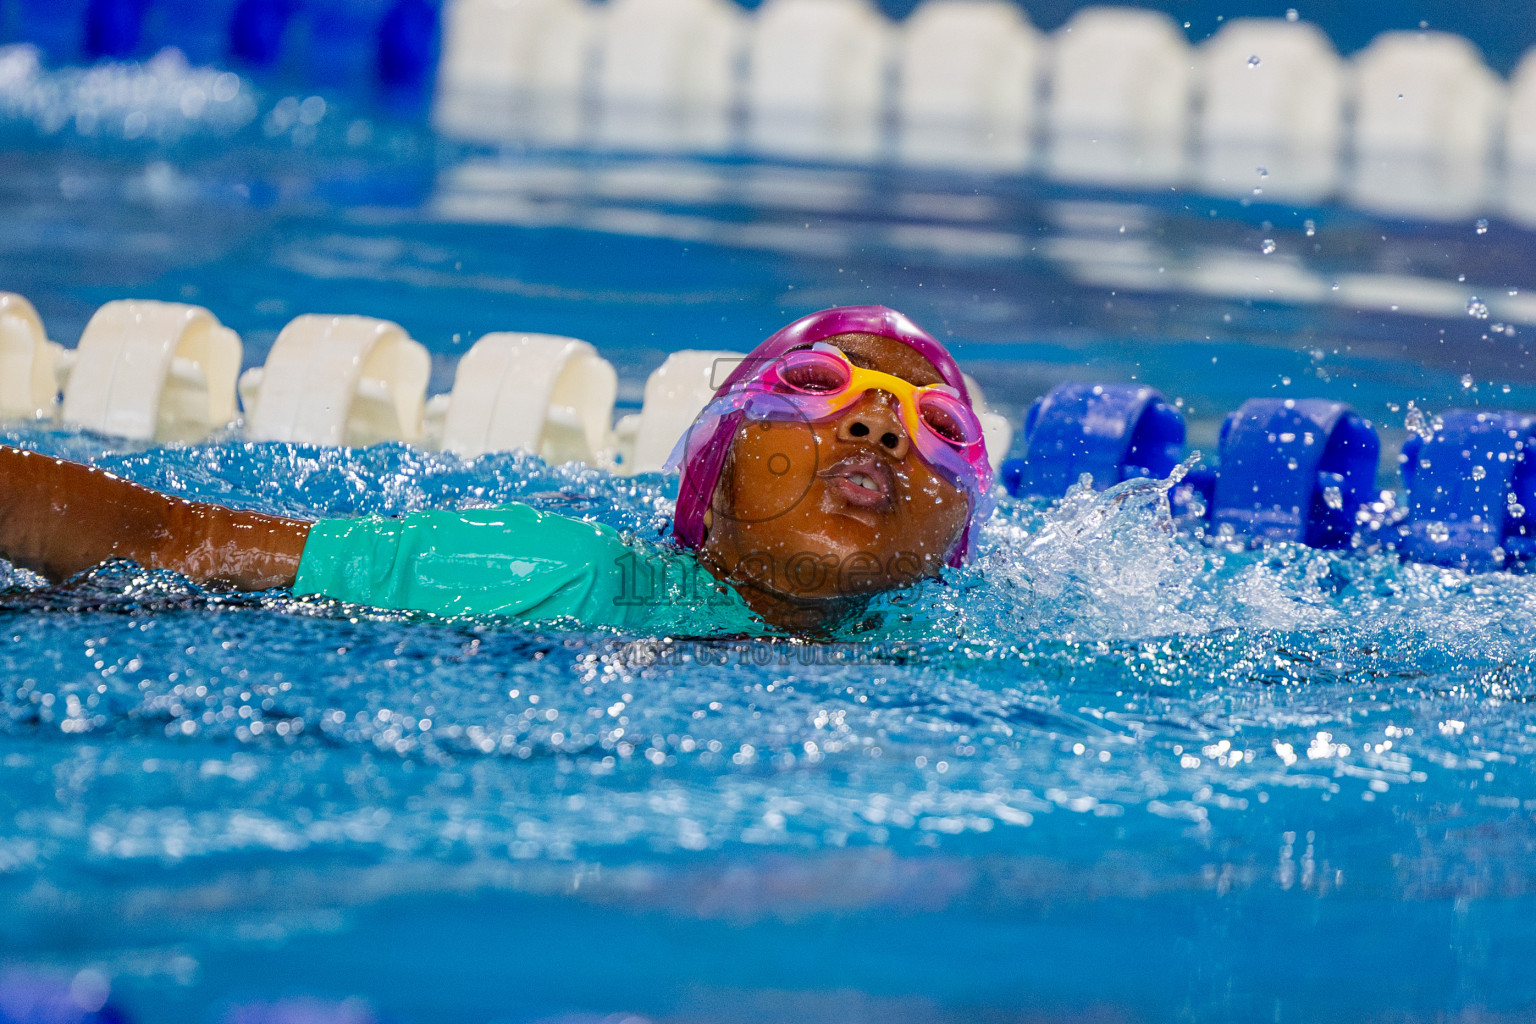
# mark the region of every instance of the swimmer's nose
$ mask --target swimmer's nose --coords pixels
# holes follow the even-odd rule
[[[898,461],[905,459],[910,447],[910,441],[901,420],[895,399],[882,392],[870,391],[838,420],[836,435],[841,440],[876,446]]]

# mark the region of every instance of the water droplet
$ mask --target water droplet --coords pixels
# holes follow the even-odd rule
[[[1489,312],[1487,304],[1479,299],[1474,295],[1468,302],[1466,308],[1467,314],[1475,319],[1486,320],[1489,316]]]
[[[1305,233],[1307,237],[1313,237],[1316,233],[1316,227],[1315,223],[1311,218],[1304,221]]]
[[[1459,282],[1465,282],[1466,277],[1464,273],[1458,275],[1457,280]]]
[[[1507,394],[1511,393],[1511,386],[1508,384],[1504,384],[1501,388],[1502,393]]]
[[[1277,247],[1274,239],[1264,239],[1261,248],[1261,252],[1266,255],[1274,253]]]
[[[1469,389],[1473,386],[1474,380],[1473,375],[1468,373],[1461,375],[1460,382],[1463,389]]]
[[[1483,235],[1487,233],[1489,225],[1487,218],[1479,218],[1475,223],[1475,230],[1478,235]]]
[[[1329,486],[1323,490],[1323,496],[1325,504],[1330,508],[1336,510],[1341,510],[1343,507],[1343,496],[1340,488],[1336,486]]]
[[[1422,412],[1411,399],[1407,405],[1404,423],[1405,429],[1417,435],[1425,441],[1433,440],[1434,434],[1434,428]]]
[[[1299,18],[1299,12],[1294,8],[1288,8],[1285,13],[1285,17],[1288,22],[1296,22]]]
[[[1481,465],[1474,465],[1471,470],[1470,474],[1473,480],[1481,480],[1487,477],[1487,473],[1485,467]]]
[[[1432,521],[1425,524],[1426,533],[1430,540],[1436,543],[1443,543],[1448,540],[1450,536],[1450,532],[1446,524],[1440,521]]]
[[[1513,518],[1523,518],[1526,511],[1525,507],[1517,501],[1510,501],[1508,508],[1509,515]]]
[[[1261,179],[1265,178],[1269,175],[1266,167],[1260,166],[1256,168],[1256,172]]]
[[[1254,54],[1253,56],[1248,58],[1248,67],[1255,68],[1259,66],[1259,54]]]

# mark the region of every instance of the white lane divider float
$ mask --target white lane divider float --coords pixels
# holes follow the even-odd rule
[[[89,321],[75,351],[66,354],[61,420],[68,426],[131,439],[165,441],[200,439],[231,424],[236,419],[235,384],[243,356],[239,335],[222,325],[209,310],[193,305],[145,300],[118,300],[102,305]]]
[[[1336,188],[1344,133],[1346,68],[1327,36],[1312,23],[1279,19],[1244,18],[1228,22],[1199,50],[1198,88],[1203,100],[1198,128],[1201,150],[1197,174],[1200,184],[1220,193],[1242,197],[1263,195],[1263,201],[1286,200],[1309,202],[1321,200]]]
[[[1348,190],[1351,200],[1367,209],[1453,218],[1472,215],[1483,205],[1494,148],[1506,113],[1507,91],[1501,79],[1487,68],[1476,48],[1463,37],[1444,32],[1384,32],[1354,58],[1355,176]]]
[[[747,15],[731,0],[610,0],[597,29],[597,89],[600,111],[596,135],[606,145],[646,149],[715,151],[727,148],[732,141],[732,117],[739,98],[739,69],[746,37]]]
[[[823,162],[872,161],[888,154],[921,166],[1013,171],[1029,168],[1036,122],[1043,122],[1044,170],[1060,179],[1147,186],[1189,183],[1223,194],[1315,203],[1338,193],[1372,210],[1450,220],[1502,207],[1526,223],[1536,222],[1536,51],[1506,85],[1465,38],[1435,32],[1386,32],[1347,62],[1314,24],[1286,19],[1234,19],[1198,48],[1162,13],[1123,7],[1086,7],[1048,38],[1031,28],[1012,0],[927,0],[898,25],[864,0],[768,0],[748,15],[726,0],[449,0],[434,119],[444,133],[481,142],[574,145],[586,139],[633,150],[715,152],[743,148],[770,156]]]
[[[868,160],[880,154],[886,97],[886,80],[893,49],[894,29],[888,20],[866,0],[767,0],[758,12],[749,50],[746,98],[749,142],[762,152],[821,161]]]
[[[459,0],[446,8],[435,117],[441,127],[465,138],[494,143],[510,137],[526,137],[549,143],[577,142],[582,130],[582,99],[589,73],[597,18],[593,7],[582,0]]]
[[[746,356],[741,352],[709,350],[682,350],[670,354],[660,367],[652,372],[645,385],[642,412],[623,416],[615,426],[615,447],[618,471],[627,475],[660,471],[677,443],[712,397],[716,389]]]
[[[1036,115],[1038,85],[1044,56],[1040,35],[1025,19],[1019,6],[1009,0],[926,0],[901,26],[897,103],[899,156],[911,164],[944,166],[958,164],[989,170],[1021,170],[1028,164]]]
[[[252,440],[359,446],[394,440],[411,442],[419,439],[431,362],[426,350],[395,323],[362,316],[326,316],[309,314],[296,317],[277,336],[264,367],[247,370],[240,378],[240,388],[247,412],[245,432]]]
[[[48,419],[55,414],[59,388],[58,371],[63,351],[62,347],[48,340],[41,320],[32,304],[21,295],[0,291],[0,419]]]
[[[536,453],[553,465],[573,460],[597,464],[608,456],[610,427],[617,391],[617,374],[589,343],[566,337],[498,332],[482,337],[458,362],[452,393],[435,397],[428,405],[428,439],[436,447],[472,458],[488,452],[521,450]]]
[[[391,441],[415,443],[472,458],[491,452],[525,451],[552,463],[583,462],[627,475],[660,471],[687,428],[745,356],[735,351],[685,350],[672,353],[646,381],[642,409],[613,422],[618,380],[613,366],[587,341],[559,336],[498,331],[484,336],[458,361],[452,391],[425,401],[431,357],[398,323],[361,316],[299,315],[279,333],[264,364],[236,377],[242,354],[240,338],[203,307],[146,300],[109,301],[92,317],[75,351],[48,342],[41,319],[25,297],[0,291],[0,419],[59,419],[67,426],[140,441],[198,441],[238,424],[249,440],[355,446]],[[978,383],[966,376],[996,470],[1012,441],[1012,427],[1004,416],[989,410]],[[62,411],[54,400],[63,379]],[[246,416],[238,418],[237,391]]]
[[[1505,200],[1507,209],[1526,224],[1536,223],[1536,48],[1525,55],[1510,79],[1506,119],[1504,127],[1504,142],[1506,165]]]
[[[1105,7],[1082,9],[1054,35],[1054,58],[1048,124],[1053,138],[1048,153],[1051,170],[1061,178],[1132,184],[1171,184],[1183,177],[1196,56],[1182,33],[1166,15],[1150,10]]]

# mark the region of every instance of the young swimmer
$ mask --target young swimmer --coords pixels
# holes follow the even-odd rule
[[[0,445],[0,557],[58,581],[114,556],[242,590],[281,588],[377,607],[456,615],[508,615],[531,621],[561,619],[631,628],[711,627],[710,631],[815,630],[831,626],[876,593],[906,586],[968,559],[975,530],[991,512],[991,474],[982,433],[959,369],[943,346],[894,310],[866,305],[822,311],[797,320],[762,343],[730,374],[673,454],[681,473],[672,547],[627,540],[614,530],[521,505],[312,522],[175,499],[87,466]]]

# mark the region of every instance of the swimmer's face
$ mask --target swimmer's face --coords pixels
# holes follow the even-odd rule
[[[809,603],[857,597],[905,586],[937,572],[960,539],[970,516],[967,493],[937,474],[918,454],[907,433],[897,399],[883,391],[871,390],[831,420],[815,423],[793,420],[744,421],[738,429],[708,515],[702,558],[715,574],[736,584],[752,604],[753,593]],[[827,339],[856,365],[894,375],[920,386],[944,382],[934,365],[911,348],[895,340],[871,334],[844,334]]]

